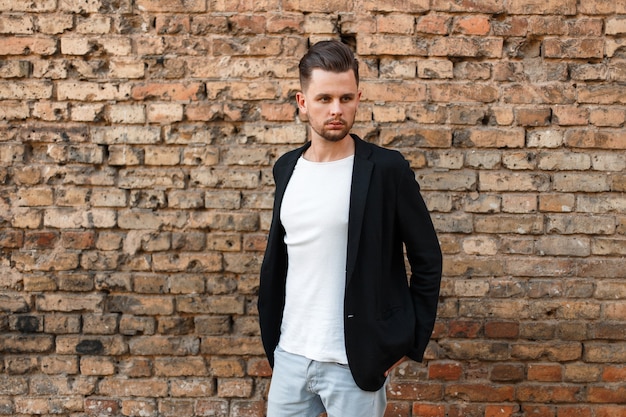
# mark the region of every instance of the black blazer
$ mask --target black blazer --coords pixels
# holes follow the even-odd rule
[[[370,391],[378,390],[385,382],[384,372],[404,356],[421,361],[433,329],[436,315],[442,269],[442,255],[436,234],[413,172],[401,154],[363,141],[354,134],[355,152],[349,214],[346,283],[344,306],[344,326],[347,357],[353,377],[360,388]],[[279,216],[283,196],[297,160],[311,143],[287,153],[275,163],[273,171],[276,186],[272,221],[261,271],[258,304],[260,326],[263,345],[271,367],[274,363],[274,350],[279,341],[282,316],[285,300],[285,284],[288,261],[283,228]],[[410,265],[411,277],[409,284],[405,268],[404,247]]]

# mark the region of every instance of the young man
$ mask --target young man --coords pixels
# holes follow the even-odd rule
[[[442,257],[436,234],[413,172],[400,153],[367,143],[350,133],[360,99],[358,65],[349,47],[337,41],[324,41],[313,45],[299,63],[301,90],[296,97],[300,112],[308,118],[311,142],[282,156],[276,163],[273,171],[276,187],[273,217],[261,271],[258,307],[262,339],[273,373],[268,399],[268,417],[316,417],[324,410],[329,417],[382,417],[386,404],[385,382],[391,369],[406,358],[421,361],[434,326],[440,285]],[[405,270],[404,248],[412,271],[409,283]]]

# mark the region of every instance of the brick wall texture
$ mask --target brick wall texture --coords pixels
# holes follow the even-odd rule
[[[337,37],[353,47],[361,63],[363,98],[354,131],[371,142],[402,151],[415,170],[440,237],[445,260],[439,319],[424,363],[405,363],[394,372],[388,388],[388,417],[625,417],[626,409],[626,0],[583,0],[0,0],[0,416],[262,417],[271,372],[262,352],[255,310],[259,268],[268,230],[273,194],[271,166],[280,154],[307,141],[307,124],[298,117],[294,97],[298,88],[297,63],[310,42]]]

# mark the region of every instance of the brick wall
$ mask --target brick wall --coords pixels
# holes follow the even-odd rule
[[[474,1],[414,0],[0,0],[0,415],[185,417],[189,416],[262,417],[270,370],[262,354],[255,312],[257,276],[269,222],[272,197],[271,165],[279,155],[306,140],[306,125],[296,116],[297,62],[310,42],[337,36],[354,47],[362,64],[363,100],[355,130],[367,140],[402,151],[414,167],[438,231],[446,260],[439,321],[424,364],[406,363],[395,372],[390,384],[388,417],[568,417],[625,417],[626,413],[626,5],[625,0],[496,0]]]

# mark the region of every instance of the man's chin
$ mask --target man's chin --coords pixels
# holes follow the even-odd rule
[[[320,135],[322,138],[330,142],[338,142],[342,140],[348,136],[348,131],[342,130],[340,131],[333,131],[335,132],[327,131],[323,133],[325,134]]]

